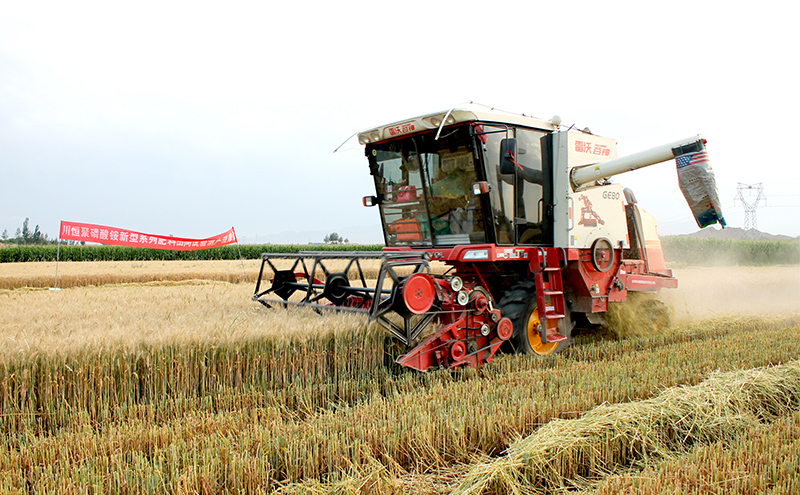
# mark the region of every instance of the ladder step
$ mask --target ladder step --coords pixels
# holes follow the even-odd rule
[[[551,263],[556,259],[540,259],[539,270],[535,277],[538,302],[545,310],[540,312],[541,321],[540,336],[543,343],[555,343],[564,341],[568,339],[557,330],[564,327],[560,320],[564,320],[566,316],[564,315],[565,301],[563,286],[561,259],[554,267]],[[547,328],[547,321],[558,321],[558,328]],[[547,296],[549,300],[550,305],[544,305]]]
[[[568,339],[559,333],[556,329],[550,328],[547,332],[546,337],[547,343],[559,342]]]

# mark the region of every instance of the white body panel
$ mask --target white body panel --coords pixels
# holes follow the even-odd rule
[[[589,248],[596,239],[603,238],[608,239],[614,247],[629,247],[628,238],[627,222],[624,207],[624,198],[622,185],[613,184],[580,191],[570,194],[570,224],[568,242],[568,248]]]
[[[614,139],[588,134],[573,132],[567,133],[568,139],[568,163],[570,168],[577,167],[613,159],[617,157],[616,141]]]
[[[621,198],[617,201],[615,207],[611,206],[607,199],[602,197],[602,191],[597,199],[591,188],[574,194],[569,176],[572,168],[611,160],[617,157],[616,143],[615,139],[581,133],[562,131],[553,134],[553,146],[554,242],[554,247],[571,248],[590,247],[592,242],[599,237],[607,237],[616,248],[622,240],[627,247],[627,225]],[[580,195],[588,192],[588,199],[602,210],[599,214],[604,223],[591,228],[586,222],[579,224],[581,209],[585,207]],[[616,186],[621,196],[621,186]],[[577,211],[578,218],[574,217]]]

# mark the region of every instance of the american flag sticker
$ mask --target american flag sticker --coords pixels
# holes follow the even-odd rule
[[[677,168],[680,169],[690,165],[696,165],[709,162],[708,155],[706,151],[694,153],[688,153],[680,156],[676,158]]]

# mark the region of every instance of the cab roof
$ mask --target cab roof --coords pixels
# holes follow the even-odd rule
[[[529,127],[553,132],[558,127],[553,122],[532,117],[521,114],[516,114],[477,104],[471,103],[470,104],[460,105],[449,110],[432,113],[368,129],[358,133],[359,144],[368,144],[396,138],[402,136],[438,129],[444,120],[444,127],[467,122],[489,122]]]

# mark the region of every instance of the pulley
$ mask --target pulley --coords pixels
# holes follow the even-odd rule
[[[499,338],[504,341],[508,340],[512,336],[513,332],[513,323],[508,317],[503,317],[497,324],[496,332]]]
[[[436,299],[435,283],[432,277],[425,273],[415,273],[408,278],[403,285],[402,294],[403,301],[406,307],[411,313],[419,315],[429,311]]]
[[[464,343],[460,341],[454,343],[451,347],[450,352],[451,358],[456,362],[461,361],[466,355],[467,351],[466,347]]]
[[[481,314],[487,310],[489,306],[489,302],[486,295],[478,291],[474,291],[470,297],[470,305],[475,314]]]

